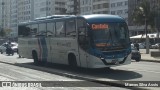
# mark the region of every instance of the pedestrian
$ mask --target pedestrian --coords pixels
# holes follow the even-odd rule
[[[134,45],[134,47],[136,47],[139,52],[139,45],[137,41],[136,42]]]

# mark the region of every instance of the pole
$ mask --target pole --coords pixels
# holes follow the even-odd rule
[[[149,38],[147,30],[147,20],[145,16],[145,27],[146,39],[146,54],[149,54]]]
[[[77,15],[77,0],[74,0],[74,15]]]
[[[4,15],[5,17],[4,12],[4,4],[5,6],[4,0],[2,0],[2,28],[4,28],[4,24],[5,20],[3,19],[5,19]]]
[[[74,0],[74,12],[73,10],[74,14],[75,15],[81,14],[80,13],[80,0]]]

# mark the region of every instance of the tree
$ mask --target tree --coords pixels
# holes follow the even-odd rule
[[[156,7],[151,7],[150,2],[149,1],[151,0],[142,0],[142,2],[137,6],[133,12],[132,18],[133,16],[133,22],[138,25],[145,25],[145,27],[144,31],[146,35],[146,53],[149,54],[149,36],[147,35],[148,33],[148,26],[152,26],[150,27],[153,28],[155,27],[155,21],[156,13],[155,9],[152,9]]]

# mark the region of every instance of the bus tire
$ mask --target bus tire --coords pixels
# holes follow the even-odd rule
[[[34,62],[34,64],[37,65],[43,66],[47,63],[44,61],[40,61],[38,60],[38,56],[36,51],[34,51],[33,50],[32,55]]]
[[[135,58],[136,62],[138,62],[142,59],[141,58],[137,58],[136,60]]]
[[[68,57],[69,66],[74,69],[77,68],[77,64],[76,57],[74,54],[69,54]]]
[[[37,65],[39,64],[37,52],[36,54],[36,51],[33,51],[32,53],[32,57],[34,61],[34,64]]]

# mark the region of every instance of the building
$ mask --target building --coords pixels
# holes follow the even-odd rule
[[[34,18],[43,17],[50,15],[52,15],[48,12],[51,12],[51,4],[50,0],[34,0]]]
[[[92,14],[93,12],[93,0],[80,0],[80,14],[85,15]]]
[[[11,13],[11,23],[10,21],[11,26],[10,27],[12,31],[11,35],[14,37],[15,37],[19,34],[17,33],[18,31],[17,32],[18,28],[17,30],[18,22],[18,5],[17,0],[11,0],[11,10],[10,8],[11,12],[10,15]]]
[[[56,14],[62,14],[65,7],[65,0],[11,0],[11,24],[12,34],[13,32],[14,36],[17,36],[18,34],[18,30],[17,32],[18,28],[18,23],[33,20],[36,18],[42,17],[49,16]]]
[[[33,14],[34,16],[33,3],[34,0],[9,0],[11,1],[10,4],[10,8],[11,6],[10,11],[10,15],[11,19],[10,26],[11,24],[10,28],[12,32],[11,31],[11,36],[13,37],[17,37],[18,33],[18,23],[23,22],[29,21],[34,19]]]
[[[0,0],[0,26],[1,30],[3,27],[3,29],[7,31],[5,32],[9,32],[10,26],[10,1],[12,0]]]
[[[66,13],[65,10],[65,0],[34,0],[34,20],[36,18],[49,16],[57,14],[65,14]]]
[[[67,0],[67,13],[70,14],[79,14],[83,15],[92,14],[108,14],[109,12],[109,0]]]
[[[66,0],[51,0],[52,2],[52,12],[51,10],[52,14],[53,15],[66,14]]]
[[[114,15],[118,15],[124,18],[128,24],[128,0],[110,0],[110,5],[109,6],[110,10],[110,14]]]
[[[93,14],[109,14],[109,0],[92,0],[93,4],[91,5],[93,6],[92,11]]]
[[[80,1],[83,1],[81,0],[66,0],[66,14],[68,14],[75,15],[80,14]]]
[[[34,0],[17,0],[18,6],[18,13],[17,11],[18,15],[18,22],[24,22],[29,21],[34,19]]]

